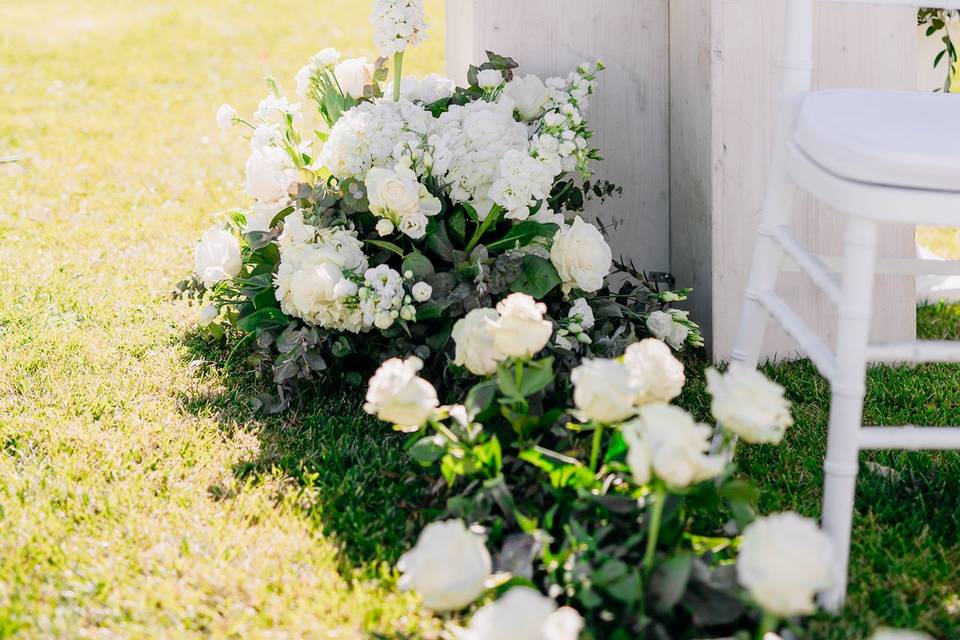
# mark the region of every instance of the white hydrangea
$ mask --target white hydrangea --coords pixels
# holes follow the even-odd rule
[[[453,80],[439,74],[432,73],[422,78],[411,76],[404,77],[401,82],[400,95],[402,99],[416,102],[431,103],[452,96],[455,90],[456,86]],[[384,95],[391,96],[393,92],[394,83],[390,80],[384,88]]]
[[[491,190],[495,181],[500,177],[500,161],[512,150],[524,155],[528,153],[527,127],[513,118],[513,104],[509,101],[494,103],[480,101],[453,106],[438,119],[435,131],[428,139],[432,155],[432,171],[455,203],[468,202],[483,220],[493,207]]]
[[[434,119],[431,114],[408,100],[393,101],[381,99],[371,102],[363,102],[344,113],[331,129],[330,134],[317,158],[317,163],[325,167],[337,178],[344,179],[353,177],[362,179],[372,167],[392,167],[402,158],[422,149]]]
[[[365,270],[363,285],[357,293],[359,297],[359,307],[363,314],[363,321],[366,326],[375,326],[382,330],[390,327],[399,315],[404,303],[405,290],[402,275],[385,264]]]
[[[426,36],[427,26],[424,13],[423,0],[377,0],[370,21],[374,28],[374,43],[382,57],[389,57],[406,50],[407,46],[419,44]]]

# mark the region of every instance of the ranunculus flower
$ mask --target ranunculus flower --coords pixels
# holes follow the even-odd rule
[[[546,308],[544,304],[536,301],[527,294],[517,292],[509,295],[497,305],[496,310],[500,315],[498,319],[489,321],[493,330],[494,344],[497,351],[508,357],[529,357],[542,350],[549,340],[552,333],[552,325],[550,321],[543,318]]]
[[[475,375],[489,375],[496,371],[498,363],[506,357],[495,348],[492,323],[499,318],[499,314],[493,309],[487,308],[480,308],[472,310],[454,324],[451,334],[455,344],[455,356],[454,363],[466,368]]]
[[[604,278],[609,274],[612,266],[612,252],[599,230],[593,225],[583,221],[578,215],[571,225],[558,231],[554,238],[550,254],[552,262],[563,282],[564,293],[576,288],[586,292],[598,291],[603,285]]]
[[[436,391],[430,383],[417,375],[424,364],[419,358],[412,356],[404,360],[393,358],[386,361],[379,367],[369,382],[364,409],[384,421],[389,422],[405,430],[415,430],[433,416],[439,404]]]
[[[240,273],[242,266],[241,251],[239,242],[233,234],[218,226],[214,226],[205,232],[195,250],[195,272],[201,279],[205,287],[209,289],[213,287],[222,280],[235,277]]]
[[[418,282],[412,286],[411,293],[415,301],[420,302],[425,302],[430,299],[432,292],[432,287],[426,282]]]
[[[783,439],[786,429],[793,424],[789,402],[784,396],[784,389],[753,368],[734,365],[724,375],[712,368],[707,370],[706,375],[708,390],[712,397],[711,412],[719,424],[752,443],[778,443]]]
[[[833,550],[831,541],[819,528],[814,521],[791,512],[786,512],[757,519],[744,530],[737,562],[737,572],[740,583],[748,590],[751,596],[764,610],[782,617],[812,614],[815,610],[814,597],[816,593],[833,586]]]
[[[581,328],[585,330],[591,329],[595,323],[595,318],[593,310],[584,298],[578,298],[573,304],[568,313],[568,318],[573,319],[578,322]]]
[[[285,152],[279,148],[268,146],[258,146],[253,148],[245,166],[246,181],[244,191],[248,195],[262,202],[274,202],[289,198],[289,189],[296,180],[297,174]]]
[[[574,386],[573,398],[576,407],[584,413],[588,419],[599,423],[610,424],[623,421],[635,414],[634,401],[637,389],[633,386],[630,371],[622,364],[616,360],[586,359],[571,372],[571,380]]]
[[[683,345],[689,333],[689,329],[684,325],[675,321],[671,314],[663,311],[654,311],[649,314],[646,324],[647,327],[655,337],[667,343],[674,349],[679,350]]]
[[[397,568],[403,573],[399,581],[400,588],[414,590],[419,594],[427,607],[435,611],[450,611],[462,609],[477,599],[483,592],[492,570],[491,558],[482,538],[468,530],[461,519],[433,522],[424,528],[415,546],[398,560]]]
[[[335,78],[341,90],[348,96],[356,100],[363,97],[365,87],[372,82],[374,69],[373,65],[368,63],[365,57],[344,60],[336,65],[334,71]]]
[[[482,607],[475,613],[468,627],[461,636],[461,640],[577,640],[583,627],[583,621],[579,613],[569,607],[558,608],[553,600],[539,593],[530,587],[520,586],[512,588],[497,600]]]
[[[714,478],[722,472],[726,463],[722,456],[708,455],[712,430],[707,425],[696,423],[686,411],[668,404],[654,403],[640,408],[636,419],[623,425],[622,429],[629,446],[643,446],[648,449],[651,468],[654,474],[671,488],[682,489],[702,481]],[[634,476],[641,478],[649,474],[631,464]]]
[[[675,358],[669,347],[658,339],[649,338],[628,346],[624,354],[624,364],[629,371],[636,390],[635,404],[641,405],[657,402],[669,402],[680,394],[685,383],[685,378],[683,364]]]
[[[219,108],[216,114],[216,122],[218,127],[222,130],[227,130],[231,128],[238,115],[236,110],[228,104],[222,104]]]
[[[533,120],[541,115],[545,104],[548,98],[548,89],[537,75],[529,74],[525,76],[515,76],[504,88],[503,95],[511,99],[514,104],[514,108],[520,115],[523,120]]]

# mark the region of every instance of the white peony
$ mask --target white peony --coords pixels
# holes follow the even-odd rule
[[[547,87],[537,75],[529,74],[525,76],[516,76],[505,87],[502,95],[513,101],[515,110],[523,120],[532,120],[538,118],[542,113],[548,98]]]
[[[435,73],[431,73],[421,79],[413,76],[407,76],[402,79],[400,92],[401,98],[411,101],[417,101],[429,104],[453,95],[456,87],[454,81],[444,76]],[[393,81],[389,81],[384,89],[384,95],[393,96]]]
[[[812,614],[816,608],[814,601],[815,594],[833,585],[833,550],[831,541],[813,521],[790,511],[757,519],[744,530],[737,562],[738,581],[749,591],[751,596],[764,610],[776,615],[785,617]]]
[[[497,350],[494,344],[494,336],[492,323],[499,319],[499,315],[494,309],[486,308],[472,310],[454,324],[451,334],[455,344],[455,354],[454,363],[468,369],[471,373],[482,376],[491,374],[495,372],[499,363],[506,357]]]
[[[242,268],[242,262],[240,244],[236,237],[231,233],[218,226],[214,226],[203,233],[195,251],[195,271],[207,289],[213,288],[216,284],[225,279],[235,277],[239,274]]]
[[[415,430],[433,417],[439,404],[436,391],[430,383],[416,374],[424,364],[419,358],[412,356],[404,360],[392,358],[384,362],[377,370],[369,382],[364,409],[367,413],[374,414],[380,419],[407,430]]]
[[[578,323],[583,330],[590,330],[595,324],[595,317],[592,309],[586,299],[582,298],[575,300],[568,313],[568,318]]]
[[[461,519],[433,522],[423,529],[415,546],[398,560],[397,568],[403,573],[398,582],[401,589],[417,591],[427,607],[435,611],[452,611],[462,609],[477,599],[483,592],[492,570],[492,562],[483,538],[469,531]]]
[[[675,321],[673,316],[669,313],[661,311],[653,311],[648,317],[646,324],[647,327],[655,337],[666,342],[674,349],[679,350],[683,345],[689,334],[689,329],[684,325]]]
[[[550,253],[552,262],[563,282],[564,293],[576,288],[586,292],[598,291],[603,285],[604,278],[609,274],[612,266],[612,252],[599,230],[593,225],[583,221],[578,215],[569,227],[560,229],[554,238]]]
[[[245,194],[263,202],[274,202],[289,198],[289,191],[297,178],[297,171],[292,165],[286,152],[279,148],[268,146],[258,146],[253,148],[245,166],[246,181],[244,190]]]
[[[238,116],[237,112],[233,107],[228,104],[222,104],[219,108],[216,114],[216,125],[222,130],[227,130],[232,127]]]
[[[711,411],[715,419],[725,428],[739,435],[749,443],[778,443],[783,439],[786,429],[793,424],[789,402],[784,396],[784,389],[753,368],[734,365],[723,375],[714,368],[708,369],[706,373],[708,391],[712,395]]]
[[[636,390],[632,383],[629,370],[617,360],[587,359],[571,371],[571,381],[574,386],[573,398],[576,407],[585,414],[588,419],[599,423],[610,424],[621,422],[635,414],[634,401]]]
[[[432,287],[426,282],[418,282],[412,286],[411,291],[414,300],[418,302],[426,302],[432,297]]]
[[[423,0],[377,0],[370,21],[374,28],[374,43],[382,57],[388,58],[397,53],[401,53],[410,45],[417,46],[426,36],[427,26],[424,15]]]
[[[356,101],[364,96],[364,88],[373,82],[374,65],[368,63],[365,57],[344,60],[336,65],[334,71],[334,76],[342,92]]]
[[[511,294],[497,304],[496,310],[501,317],[490,321],[493,333],[493,340],[496,351],[508,357],[530,357],[544,348],[549,340],[553,330],[551,322],[543,317],[547,307],[526,294],[517,292]]]
[[[335,48],[327,47],[320,51],[311,58],[311,64],[317,67],[330,67],[334,65],[339,61],[340,53]]]
[[[553,600],[539,593],[530,587],[520,586],[512,588],[497,600],[481,607],[473,616],[468,626],[459,637],[463,640],[577,640],[583,627],[583,621],[579,613],[569,607],[558,608]]]
[[[478,86],[483,89],[489,89],[497,87],[503,83],[503,75],[499,70],[493,69],[486,69],[478,72],[477,77]]]
[[[681,393],[685,382],[684,365],[675,358],[669,347],[659,340],[653,338],[649,338],[630,345],[625,351],[623,360],[636,389],[635,404],[642,405],[657,402],[669,403]]]
[[[646,456],[650,462],[652,472],[661,480],[673,489],[681,489],[719,475],[725,467],[725,459],[721,456],[707,455],[712,431],[707,425],[695,423],[692,417],[682,409],[662,403],[655,403],[641,407],[637,419],[623,425],[623,433],[629,445],[647,448]],[[631,463],[635,478],[649,477],[649,471],[645,472]]]

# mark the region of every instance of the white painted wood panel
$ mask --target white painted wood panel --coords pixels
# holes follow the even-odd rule
[[[624,196],[608,200],[603,206],[588,205],[588,215],[598,217],[605,225],[615,222],[619,225],[610,235],[615,253],[631,257],[637,266],[649,270],[669,269],[669,228],[668,13],[668,0],[447,0],[447,65],[450,76],[462,83],[468,64],[485,61],[484,49],[515,58],[521,64],[520,73],[531,72],[543,76],[565,75],[581,62],[602,59],[608,67],[600,76],[598,93],[592,97],[588,118],[597,134],[595,142],[605,160],[595,164],[597,177],[613,181],[624,188]]]

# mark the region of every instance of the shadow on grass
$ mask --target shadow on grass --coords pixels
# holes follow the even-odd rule
[[[362,578],[377,576],[384,561],[392,565],[411,544],[424,524],[439,512],[443,497],[431,494],[431,478],[425,477],[404,451],[404,437],[362,411],[364,389],[337,383],[303,383],[286,411],[276,416],[265,416],[253,409],[252,399],[260,392],[273,391],[271,382],[244,368],[242,353],[230,366],[222,367],[230,348],[209,344],[195,332],[182,337],[187,357],[200,377],[215,377],[216,394],[197,390],[181,395],[184,409],[194,414],[214,415],[228,432],[240,425],[258,436],[260,443],[257,457],[235,462],[233,470],[237,480],[254,483],[275,478],[278,473],[300,487],[298,502],[305,517],[340,548],[340,571],[346,576]]]

